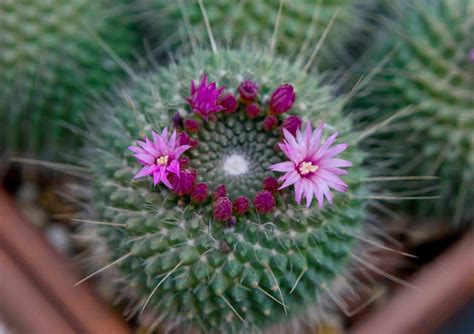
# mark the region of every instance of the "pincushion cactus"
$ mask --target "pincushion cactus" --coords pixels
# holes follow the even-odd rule
[[[346,269],[354,250],[356,237],[362,229],[367,191],[362,183],[367,174],[361,166],[363,155],[357,148],[355,133],[348,118],[341,115],[342,102],[331,97],[328,88],[302,69],[301,63],[288,61],[255,51],[197,51],[194,55],[166,68],[159,68],[139,77],[129,86],[117,91],[117,97],[99,107],[90,124],[90,136],[85,153],[85,161],[94,182],[93,206],[98,217],[97,233],[106,243],[111,263],[117,266],[120,289],[137,301],[136,311],[155,312],[169,324],[196,328],[208,332],[226,332],[259,330],[295,319],[314,317],[314,307],[322,302],[325,292]],[[264,128],[264,119],[274,116],[277,127]],[[260,113],[249,115],[246,111],[250,105],[256,105]],[[242,90],[243,85],[253,88]]]
[[[381,165],[389,162],[390,174],[421,175],[435,175],[440,177],[440,199],[419,201],[405,208],[418,215],[449,219],[456,223],[474,219],[474,121],[474,99],[472,93],[474,86],[474,62],[468,57],[474,45],[474,2],[467,0],[449,0],[431,1],[427,0],[400,3],[396,5],[397,16],[384,25],[377,42],[367,56],[369,60],[366,70],[366,74],[385,58],[387,62],[355,99],[355,104],[363,110],[372,109],[371,115],[360,117],[365,120],[383,119],[396,114],[398,110],[408,107],[413,111],[401,116],[390,126],[379,132],[372,142],[383,145]],[[361,115],[368,115],[365,110]]]
[[[73,133],[68,127],[77,127],[82,125],[83,113],[87,106],[87,98],[104,90],[126,71],[118,64],[118,59],[130,57],[135,47],[135,37],[130,25],[130,19],[126,17],[124,7],[119,1],[107,0],[74,0],[70,1],[54,0],[37,0],[29,1],[1,0],[0,5],[0,29],[2,37],[0,39],[0,151],[5,150],[16,153],[42,155],[60,152],[59,148],[72,141]]]
[[[270,43],[274,37],[276,51],[291,57],[301,52],[306,55],[312,52],[336,13],[335,19],[326,36],[323,45],[318,55],[317,62],[320,68],[325,68],[336,63],[335,59],[343,59],[346,55],[344,45],[347,41],[349,32],[362,24],[361,12],[357,10],[356,0],[325,0],[320,2],[313,0],[281,1],[281,14],[277,24],[280,7],[280,1],[271,0],[249,1],[235,1],[231,0],[211,1],[204,0],[202,9],[198,0],[173,1],[167,0],[136,0],[138,9],[147,29],[160,50],[165,51],[173,50],[177,47],[187,49],[194,43],[200,45],[207,45],[209,41],[209,32],[203,17],[203,9],[208,18],[210,27],[217,42],[222,46],[240,47],[243,41],[270,47]]]

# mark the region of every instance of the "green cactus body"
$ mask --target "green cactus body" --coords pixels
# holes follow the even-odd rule
[[[299,0],[295,1],[282,1],[282,9],[277,31],[275,49],[286,56],[293,56],[299,53],[306,55],[312,52],[337,10],[337,14],[332,26],[329,30],[316,61],[320,69],[325,68],[331,64],[337,63],[338,57],[342,58],[347,55],[343,48],[348,36],[349,30],[354,29],[361,21],[354,0],[326,0],[318,2],[314,0]],[[270,42],[273,38],[281,1],[270,0],[250,1],[235,1],[231,0],[215,1],[204,0],[203,3],[213,35],[221,46],[241,47],[242,42],[246,42],[270,47]],[[197,45],[208,45],[209,41],[208,32],[198,0],[181,1],[159,0],[137,0],[139,10],[145,19],[146,25],[151,35],[158,40],[158,45],[164,52],[179,46],[191,47],[190,41],[197,41]]]
[[[417,175],[436,175],[440,177],[440,200],[413,201],[407,209],[421,216],[445,217],[457,223],[474,218],[474,136],[474,57],[470,53],[474,45],[474,2],[467,0],[444,0],[438,1],[409,2],[398,8],[399,16],[386,25],[373,50],[367,56],[372,60],[367,68],[368,72],[391,51],[390,59],[376,75],[355,101],[358,107],[377,109],[369,118],[389,116],[410,105],[414,112],[403,116],[378,134],[375,142],[384,144],[384,160],[392,162],[390,166],[394,174]]]
[[[306,208],[297,205],[292,196],[278,195],[276,209],[268,214],[257,214],[253,209],[246,215],[237,217],[235,226],[229,227],[213,218],[211,199],[199,205],[172,194],[166,188],[152,185],[148,179],[132,180],[139,166],[127,148],[138,138],[173,124],[172,118],[178,112],[183,116],[189,116],[185,99],[188,94],[189,81],[207,72],[210,79],[232,92],[244,78],[250,78],[260,85],[260,96],[267,101],[270,92],[283,82],[290,82],[296,87],[297,99],[292,111],[306,120],[323,121],[332,129],[340,131],[343,141],[355,143],[350,121],[341,115],[341,101],[331,98],[328,87],[322,86],[313,76],[301,70],[301,64],[293,63],[258,52],[240,51],[199,52],[166,68],[160,68],[137,79],[130,86],[118,91],[117,97],[100,108],[90,128],[91,138],[86,151],[86,161],[94,180],[94,206],[100,220],[114,225],[97,226],[98,235],[105,240],[113,261],[117,261],[122,288],[137,298],[137,310],[145,306],[147,311],[155,311],[169,322],[199,329],[205,332],[230,332],[258,330],[303,316],[309,308],[320,302],[327,288],[345,270],[354,248],[355,234],[361,233],[361,224],[364,218],[364,197],[368,196],[362,181],[366,175],[361,166],[363,156],[354,143],[342,156],[354,163],[344,180],[349,186],[348,193],[334,193],[334,204],[320,209],[316,205]],[[279,137],[279,131],[269,132],[262,130],[262,118],[249,119],[241,109],[231,115],[221,115],[205,124],[195,136],[199,143],[189,154],[191,167],[197,170],[198,180],[207,182],[211,190],[221,183],[225,183],[231,200],[238,195],[252,197],[261,185],[269,164],[282,160],[273,147]],[[229,155],[243,153],[249,161],[248,171],[239,176],[227,174],[222,164]]]
[[[87,98],[101,92],[125,72],[117,63],[113,57],[126,58],[131,55],[135,46],[135,38],[120,2],[105,0],[94,1],[86,0],[63,1],[59,0],[38,0],[26,1],[4,0],[0,2],[0,29],[2,37],[0,39],[0,149],[16,153],[40,155],[50,155],[72,141],[70,129],[66,130],[67,126],[80,126],[84,117],[82,113],[87,107]]]

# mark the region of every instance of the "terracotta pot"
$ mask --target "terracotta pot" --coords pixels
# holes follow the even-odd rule
[[[53,250],[37,229],[29,223],[18,213],[11,200],[0,189],[0,312],[9,326],[21,333],[106,333],[112,333],[116,334],[129,333],[130,329],[121,321],[119,316],[112,314],[107,306],[102,304],[94,295],[86,283],[73,288],[73,285],[81,279],[69,264],[67,259],[62,257]]]
[[[359,334],[381,333],[388,334],[415,333],[420,334],[431,333],[438,329],[458,311],[471,300],[474,300],[474,231],[467,234],[464,238],[418,272],[410,282],[415,288],[400,287],[393,297],[388,302],[381,305],[378,309],[362,318],[351,328],[350,333]]]

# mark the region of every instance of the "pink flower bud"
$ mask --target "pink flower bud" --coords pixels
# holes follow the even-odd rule
[[[199,142],[197,140],[190,138],[188,134],[185,132],[183,132],[179,134],[178,141],[180,145],[189,145],[193,147],[195,147],[197,146]]]
[[[220,100],[219,104],[224,108],[224,112],[228,114],[235,112],[238,106],[238,102],[236,98],[230,92],[220,99]]]
[[[248,117],[252,119],[257,117],[259,115],[260,111],[260,107],[257,103],[253,102],[246,106],[246,113]]]
[[[213,207],[212,210],[213,216],[216,220],[224,222],[229,221],[232,216],[232,203],[228,197],[220,197],[216,199],[217,200],[213,203]]]
[[[276,89],[273,93],[270,99],[269,106],[272,113],[277,115],[285,113],[291,109],[296,99],[296,95],[294,91],[294,87],[290,84],[283,84]]]
[[[282,129],[286,129],[288,131],[292,134],[295,135],[297,131],[300,127],[302,123],[302,121],[300,117],[298,116],[293,116],[290,116],[284,120],[281,126]]]
[[[170,175],[170,182],[173,187],[172,191],[179,196],[183,196],[190,193],[192,191],[196,177],[196,171],[181,170],[179,174],[179,178],[177,175],[173,174]]]
[[[184,132],[181,132],[178,137],[178,141],[180,145],[190,145],[190,138],[188,134]]]
[[[272,194],[272,193],[266,190],[265,190],[258,192],[255,196],[253,203],[254,206],[258,213],[265,214],[270,212],[274,209],[276,204],[275,199]]]
[[[194,186],[191,192],[191,200],[195,203],[202,203],[206,201],[209,195],[209,192],[207,184],[203,183],[199,183],[195,185]]]
[[[225,185],[222,184],[217,187],[216,188],[213,195],[214,199],[220,198],[221,197],[225,197],[227,196],[226,189]]]
[[[189,159],[188,157],[184,156],[182,156],[178,161],[180,165],[180,168],[183,169],[187,168],[188,167]]]
[[[278,181],[273,177],[271,176],[267,176],[263,181],[263,189],[271,192],[275,192],[277,191],[279,186]]]
[[[268,132],[272,131],[273,130],[277,127],[278,123],[278,120],[276,116],[270,115],[268,116],[266,116],[263,122],[263,129]]]
[[[185,119],[183,125],[184,123],[184,128],[187,132],[192,133],[197,133],[199,130],[201,126],[201,124],[197,121],[193,119]]]
[[[238,87],[238,91],[242,99],[246,101],[254,101],[258,94],[259,88],[257,84],[250,80],[244,80]]]
[[[250,202],[247,197],[243,196],[240,196],[236,198],[233,203],[233,208],[237,215],[242,215],[246,214],[249,208],[249,204]]]

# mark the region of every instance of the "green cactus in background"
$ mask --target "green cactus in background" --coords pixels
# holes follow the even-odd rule
[[[319,69],[324,69],[331,65],[338,64],[347,56],[344,45],[348,38],[351,31],[358,28],[362,21],[360,17],[362,12],[357,10],[356,0],[306,0],[284,1],[267,0],[253,1],[249,0],[239,1],[227,0],[217,1],[203,0],[203,7],[209,21],[210,28],[217,42],[221,46],[240,47],[243,42],[258,44],[259,48],[269,46],[274,37],[276,51],[287,56],[293,56],[297,54],[307,55],[311,53],[324,33],[334,15],[337,14],[319,51],[316,62]],[[209,43],[209,34],[198,0],[137,0],[137,6],[141,16],[150,35],[161,51],[175,50],[177,46],[189,48],[194,44],[201,46]],[[275,36],[275,27],[279,13],[281,3],[281,14]]]
[[[109,101],[98,107],[89,127],[90,139],[86,146],[84,162],[89,169],[94,182],[92,203],[98,218],[97,233],[106,242],[111,262],[118,267],[120,290],[135,298],[137,313],[142,309],[159,313],[156,320],[165,319],[170,326],[191,327],[207,332],[254,331],[299,319],[308,320],[314,318],[314,308],[322,304],[336,279],[343,276],[354,253],[357,235],[362,233],[367,190],[362,184],[367,172],[360,166],[364,157],[357,148],[356,137],[349,120],[341,114],[342,101],[332,98],[327,87],[322,85],[314,75],[303,71],[301,62],[290,62],[261,52],[242,50],[213,52],[198,51],[192,56],[166,68],[159,68],[139,77]],[[284,160],[283,154],[274,147],[281,138],[281,127],[294,132],[301,119],[326,123],[326,130],[340,132],[340,140],[350,144],[342,156],[353,163],[344,179],[348,186],[347,193],[334,193],[333,205],[302,207],[296,203],[288,189],[278,190],[268,165]],[[133,179],[140,166],[130,150],[134,151],[142,164],[151,163],[156,167],[169,165],[173,153],[150,160],[142,154],[144,145],[153,145],[148,140],[130,148],[139,139],[165,128],[185,129],[176,139],[182,144],[191,144],[184,155],[190,160],[179,160],[181,166],[197,171],[197,175],[182,173],[179,179],[173,176],[167,179],[173,186],[172,192],[159,180]],[[207,93],[217,92],[222,94],[215,110],[225,109],[218,114],[205,115],[210,121],[198,120],[190,114],[188,103],[198,110],[213,105],[210,97],[200,105],[199,98],[188,100],[190,79],[198,79],[204,74],[227,90],[221,93],[212,83]],[[319,170],[317,166],[306,163],[298,169],[305,175]],[[253,80],[246,88],[238,85],[245,79]],[[200,182],[186,190],[187,180]],[[270,105],[271,114],[264,115],[265,105]],[[292,83],[282,86],[270,97],[271,92],[282,83]],[[159,143],[159,135],[155,133],[152,140]],[[291,104],[293,109],[281,117]],[[148,171],[146,165],[137,176]]]
[[[365,57],[370,60],[364,62],[366,75],[385,58],[385,63],[355,100],[355,107],[362,107],[361,119],[366,121],[385,118],[408,106],[413,112],[401,116],[397,120],[374,137],[375,146],[382,144],[380,164],[384,164],[392,173],[379,169],[383,173],[414,175],[435,175],[440,177],[440,199],[413,202],[405,209],[423,217],[447,218],[457,223],[474,219],[474,122],[474,2],[467,0],[447,0],[431,1],[399,2],[394,9],[395,17],[384,24],[373,48]],[[393,192],[397,192],[400,185],[394,184]]]
[[[58,155],[59,149],[69,143],[78,141],[68,127],[80,127],[84,117],[83,113],[87,106],[88,98],[102,92],[126,72],[118,65],[117,58],[124,59],[131,56],[137,41],[130,26],[130,19],[126,17],[125,8],[120,2],[109,0],[73,0],[69,1],[53,0],[31,0],[27,1],[1,0],[0,5],[0,151],[45,156]]]

